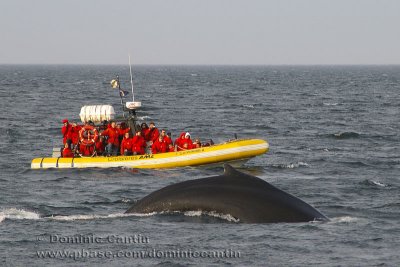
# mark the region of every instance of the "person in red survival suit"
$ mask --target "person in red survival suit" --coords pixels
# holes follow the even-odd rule
[[[183,148],[186,150],[194,148],[193,147],[193,143],[191,139],[190,133],[188,132],[185,133],[185,138],[181,141],[182,147]]]
[[[157,141],[160,134],[158,128],[157,129],[154,122],[150,122],[149,127],[150,130],[147,138],[145,138],[146,140],[152,142],[149,144],[152,144]]]
[[[69,143],[70,145],[72,141],[71,136],[71,132],[72,126],[67,119],[63,119],[65,120],[62,120],[63,126],[61,130],[63,137],[63,144]]]
[[[168,148],[168,146],[164,140],[162,136],[158,136],[160,137],[153,143],[152,148],[152,153],[155,154],[159,153],[163,153],[167,152]]]
[[[132,142],[133,143],[132,147],[132,151],[134,155],[141,155],[145,154],[146,144],[146,143],[145,139],[141,136],[142,132],[139,130],[140,131],[136,131],[136,135],[133,137]]]
[[[118,127],[119,133],[119,141],[120,145],[121,143],[124,138],[125,133],[129,133],[130,132],[130,128],[127,128],[125,122],[123,122],[121,123],[116,125],[117,129]]]
[[[118,154],[119,150],[119,136],[120,134],[118,129],[116,126],[116,122],[114,121],[112,121],[109,128],[102,132],[101,135],[102,136],[108,136],[107,144],[105,149],[108,157],[109,156],[111,155],[115,156]]]
[[[77,123],[72,123],[71,134],[72,143],[75,148],[79,142],[79,131],[81,130],[82,126],[75,124]]]
[[[65,143],[64,148],[62,152],[62,157],[65,158],[73,158],[74,156],[74,154],[70,148],[68,144],[69,143]]]
[[[185,132],[182,132],[178,138],[176,139],[175,139],[174,143],[175,147],[175,151],[179,151],[183,149],[180,149],[183,147],[183,143],[182,143],[185,138]]]
[[[172,143],[168,145],[168,151],[166,152],[175,152],[175,148]]]
[[[149,136],[150,130],[148,126],[144,121],[141,125],[141,135],[145,140],[146,141],[150,141],[145,139],[147,138],[145,137]]]
[[[86,157],[90,157],[93,156],[95,147],[94,145],[86,145],[80,144],[79,149],[80,156],[81,155]]]
[[[161,136],[162,136],[164,141],[167,145],[168,147],[170,143],[171,145],[172,143],[172,142],[171,138],[167,135],[165,130],[163,130],[165,129],[161,130]]]
[[[133,141],[132,137],[131,139],[130,137],[130,133],[128,132],[126,132],[120,146],[120,154],[125,156],[132,155]]]

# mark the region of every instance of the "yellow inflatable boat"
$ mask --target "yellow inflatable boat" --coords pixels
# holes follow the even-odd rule
[[[171,168],[189,166],[195,166],[213,164],[224,162],[244,161],[267,152],[270,147],[266,141],[259,139],[249,139],[245,140],[235,140],[224,143],[201,148],[183,151],[157,154],[152,154],[129,156],[97,157],[63,158],[36,158],[32,160],[31,169],[65,168],[103,168],[118,167],[141,168]]]
[[[79,156],[79,153],[75,153],[76,157],[72,158],[65,158],[61,157],[61,147],[54,148],[52,157],[35,158],[31,161],[31,169],[42,169],[57,168],[61,169],[70,168],[108,168],[117,167],[140,168],[169,168],[217,164],[224,162],[229,162],[233,163],[238,162],[243,163],[251,158],[265,153],[269,150],[269,146],[266,141],[259,139],[237,139],[235,134],[235,139],[221,144],[213,144],[212,141],[206,145],[199,148],[174,152],[127,156],[96,156],[96,150],[91,157]],[[131,134],[141,130],[136,113],[137,109],[141,108],[141,102],[135,102],[132,95],[132,102],[124,102],[123,96],[128,93],[121,89],[118,75],[116,80],[112,80],[111,84],[113,88],[118,88],[121,100],[123,115],[119,120],[124,122],[129,127]],[[118,120],[115,116],[115,112],[113,107],[109,105],[91,105],[82,107],[79,115],[83,124],[91,123],[96,124]],[[87,133],[87,139],[80,133],[80,142],[86,141],[90,145],[94,145],[97,134],[92,137]],[[90,127],[100,131],[99,126],[95,126]]]

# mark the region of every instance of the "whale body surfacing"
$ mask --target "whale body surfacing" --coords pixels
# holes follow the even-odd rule
[[[220,214],[230,215],[243,223],[266,223],[289,222],[307,222],[316,220],[325,221],[329,219],[311,206],[298,198],[275,187],[261,179],[238,171],[226,163],[224,166],[225,170],[223,175],[181,182],[163,188],[152,193],[140,200],[129,208],[125,213],[179,212],[191,211],[214,212]]]

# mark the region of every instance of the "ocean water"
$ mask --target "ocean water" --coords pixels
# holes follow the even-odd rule
[[[216,142],[227,140],[237,134],[239,138],[263,138],[270,142],[270,152],[246,163],[241,170],[258,177],[304,200],[332,219],[328,222],[257,224],[242,224],[228,215],[193,212],[169,214],[124,215],[125,211],[137,200],[158,189],[176,182],[222,174],[222,167],[155,170],[141,170],[125,168],[70,170],[30,170],[31,158],[51,155],[51,148],[61,142],[61,120],[65,118],[78,122],[80,107],[86,104],[113,104],[116,110],[120,110],[118,93],[110,88],[109,81],[119,74],[124,87],[129,91],[129,68],[125,66],[28,66],[2,65],[0,72],[0,266],[140,266],[155,265],[164,266],[219,265],[261,266],[399,266],[400,228],[400,66],[170,66],[134,66],[135,97],[144,106],[138,116],[145,121],[155,121],[159,128],[168,128],[175,138],[182,130],[190,131],[194,137],[211,138]]]

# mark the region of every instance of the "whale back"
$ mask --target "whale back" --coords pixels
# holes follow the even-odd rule
[[[221,214],[228,214],[242,222],[249,223],[295,222],[319,220],[327,220],[325,216],[305,202],[275,187],[262,179],[238,171],[229,165],[225,163],[223,175],[186,181],[167,186],[148,195],[130,207],[126,212],[133,213],[170,212],[178,211],[182,212],[189,211],[215,212]]]

